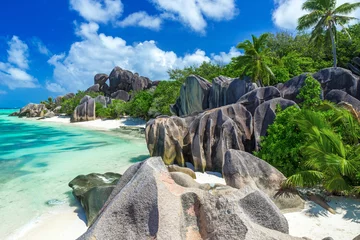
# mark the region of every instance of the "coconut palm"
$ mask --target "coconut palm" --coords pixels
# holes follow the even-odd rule
[[[354,179],[359,170],[360,160],[360,147],[358,146],[350,147],[344,144],[341,137],[333,131],[329,123],[325,122],[319,112],[303,110],[302,113],[296,121],[298,126],[308,137],[308,143],[303,147],[302,152],[307,158],[307,160],[304,164],[309,169],[295,174],[288,178],[287,183],[288,186],[301,186],[299,187],[322,185],[327,191],[340,193],[345,191],[348,192],[354,191],[356,187]],[[337,122],[341,119],[333,119]]]
[[[345,24],[352,20],[357,18],[346,16],[355,10],[360,6],[360,2],[351,4],[349,3],[345,3],[336,8],[336,0],[307,0],[302,7],[303,10],[309,11],[309,13],[303,16],[298,19],[298,25],[297,29],[300,31],[312,28],[311,36],[310,41],[318,42],[325,32],[328,40],[330,36],[332,47],[334,66],[335,68],[337,66],[336,47],[336,28],[340,25],[350,38],[350,36],[345,28]]]
[[[237,67],[243,69],[241,75],[241,76],[250,75],[252,81],[257,83],[261,86],[270,84],[270,80],[275,77],[273,73],[267,64],[272,61],[272,60],[269,48],[267,46],[268,34],[263,34],[258,38],[252,34],[252,42],[247,40],[238,44],[236,48],[244,50],[244,55],[234,58],[234,61]]]

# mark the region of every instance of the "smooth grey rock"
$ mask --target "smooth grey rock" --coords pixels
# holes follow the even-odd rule
[[[243,79],[238,78],[232,79],[232,80],[226,92],[226,105],[236,103],[242,96],[251,91],[257,88],[256,84],[252,83],[251,79],[247,77]]]
[[[297,106],[295,102],[293,101],[281,98],[276,98],[265,102],[258,106],[255,111],[254,116],[254,134],[256,143],[255,148],[255,149],[259,150],[260,140],[261,137],[266,135],[268,127],[274,122],[276,115],[276,110],[277,106],[280,106],[282,110],[286,109],[288,107],[295,105]]]
[[[71,122],[91,121],[96,119],[96,110],[95,112],[96,107],[95,100],[89,96],[86,95],[80,102],[80,105],[77,106],[74,111],[71,117]]]
[[[97,217],[99,212],[104,205],[121,176],[120,174],[114,173],[109,173],[101,174],[94,173],[86,175],[80,175],[75,178],[69,183],[69,187],[73,188],[73,195],[77,198],[84,209],[87,219],[87,225],[90,226]]]
[[[143,90],[148,89],[152,86],[152,82],[148,78],[140,76],[136,73],[134,74],[130,71],[121,69],[120,67],[115,67],[112,71],[109,77],[110,81],[110,93],[113,93],[119,90],[123,90],[127,92],[133,91],[137,92]]]
[[[31,103],[20,109],[20,111],[18,115],[20,117],[44,117],[46,111],[48,111],[45,106],[44,104],[35,104]]]
[[[248,111],[252,114],[254,114],[257,107],[264,102],[275,98],[279,98],[280,96],[280,91],[276,88],[272,86],[268,86],[270,87],[261,87],[253,90],[242,96],[237,102],[240,103],[245,106]]]
[[[61,113],[61,108],[63,107],[60,106],[58,106],[52,111],[57,115]]]
[[[86,93],[89,92],[100,92],[100,85],[98,84],[96,84],[92,86],[85,91]]]
[[[210,91],[212,85],[205,79],[199,76],[192,75],[187,78],[180,91],[180,96],[177,100],[175,104],[171,108],[173,113],[179,116],[186,116],[194,113],[203,111],[209,108],[209,104],[208,99]]]
[[[20,113],[21,112],[14,112],[9,115],[11,117],[18,117]]]
[[[167,168],[169,172],[181,172],[188,175],[194,179],[196,179],[196,175],[194,171],[190,169],[185,167],[181,167],[177,165],[168,165]]]
[[[252,115],[240,104],[234,104],[206,111],[197,115],[182,118],[174,116],[172,117],[161,117],[151,120],[147,123],[145,135],[146,135],[147,145],[151,156],[161,156],[165,163],[169,165],[176,163],[180,166],[185,166],[185,161],[191,162],[197,171],[217,171],[221,172],[225,153],[229,149],[235,149],[251,151],[254,145],[252,141],[253,128]]]
[[[109,76],[108,75],[103,73],[98,73],[100,74],[96,74],[94,77],[94,84],[99,84],[99,86],[103,86],[109,78]]]
[[[360,93],[359,89],[360,85],[359,82],[359,76],[353,75],[351,71],[343,68],[338,67],[336,68],[329,68],[323,69],[313,75],[314,78],[320,82],[324,91],[324,97],[332,90],[336,89],[341,90],[345,92],[358,99],[360,99]]]
[[[288,228],[286,219],[266,195],[259,191],[250,189],[239,190],[226,186],[216,187],[210,190],[203,190],[197,183],[191,184],[192,179],[185,174],[168,172],[161,158],[150,158],[144,162],[135,165],[124,173],[133,176],[126,179],[122,177],[106,203],[97,219],[84,235],[78,239],[135,239],[169,239],[169,235],[173,240],[188,239],[224,239],[231,240],[235,239],[252,240],[258,239],[277,240],[301,239],[287,235]],[[176,176],[178,182],[183,183],[190,187],[182,187],[172,177]]]
[[[94,99],[95,101],[95,103],[99,103],[104,107],[106,108],[110,103],[111,105],[111,98],[103,96],[98,96]]]
[[[56,116],[54,112],[52,111],[48,111],[44,116],[44,118],[51,118]]]
[[[326,100],[336,103],[344,102],[348,103],[353,106],[354,109],[358,112],[360,112],[360,101],[343,91],[339,90],[333,90],[329,92],[325,97]]]
[[[272,201],[281,209],[303,209],[304,203],[300,197],[296,195],[288,196],[276,196],[286,178],[281,172],[266,162],[256,157],[249,153],[231,149],[226,152],[223,170],[223,176],[227,185],[239,189],[250,187],[253,189],[257,189],[267,194]]]
[[[209,102],[209,108],[211,109],[227,105],[227,101],[226,94],[229,86],[232,80],[232,79],[227,77],[221,76],[214,78],[212,82],[212,86],[210,91]]]
[[[63,99],[65,99],[65,100],[75,97],[75,94],[73,93],[69,93],[65,95],[64,94]]]
[[[119,100],[122,100],[126,102],[130,100],[130,96],[129,96],[128,92],[127,92],[123,90],[119,90],[111,94],[111,98]]]
[[[300,89],[305,85],[305,79],[307,78],[307,74],[303,74],[298,76],[297,76],[284,83],[280,84],[279,84],[276,86],[279,90],[281,94],[281,98],[282,97],[285,99],[291,100],[297,103],[301,102],[301,100],[297,98],[298,94],[300,93]]]

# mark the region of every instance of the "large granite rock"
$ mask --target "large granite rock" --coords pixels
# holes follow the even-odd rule
[[[144,162],[133,165],[124,174],[113,191],[97,219],[84,235],[79,238],[80,240],[89,239],[169,239],[225,239],[229,240],[236,239],[244,240],[251,239],[284,240],[299,239],[288,235],[288,225],[286,220],[279,210],[264,193],[250,188],[240,190],[225,186],[204,190],[194,184],[193,187],[184,186],[180,183],[192,181],[190,177],[180,173],[170,174],[160,157],[148,159]],[[186,181],[180,181],[182,176],[186,178]],[[177,182],[172,178],[177,175]]]
[[[280,209],[293,209],[298,208],[303,209],[304,203],[298,195],[280,196],[276,196],[286,178],[281,172],[266,162],[256,157],[249,153],[231,149],[225,153],[225,159],[223,169],[223,176],[227,185],[239,189],[251,187],[251,188],[260,190],[269,196]]]
[[[99,103],[104,107],[106,108],[110,103],[111,105],[111,98],[103,96],[99,95],[101,96],[97,96],[94,100],[95,100],[95,103]]]
[[[252,114],[254,114],[257,107],[264,102],[275,98],[279,98],[280,96],[280,91],[276,88],[272,86],[268,86],[270,87],[261,87],[253,90],[242,96],[237,102],[240,103],[245,106],[248,111]]]
[[[351,63],[348,64],[348,68],[352,71],[352,73],[357,75],[360,76],[360,57],[357,57],[353,58]]]
[[[185,159],[193,164],[196,170],[201,171],[209,170],[210,171],[217,171],[221,172],[225,153],[229,149],[235,149],[251,151],[253,146],[252,138],[253,130],[252,115],[240,104],[234,104],[206,111],[200,114],[183,118],[177,117],[159,117],[148,122],[146,128],[146,136],[148,148],[151,156],[161,156],[166,164],[170,165],[175,162],[181,166],[185,166]]]
[[[98,84],[94,84],[94,85],[90,87],[85,91],[86,93],[91,92],[100,92],[100,85]]]
[[[241,79],[237,78],[234,79],[222,76],[214,78],[212,84],[205,79],[199,76],[191,75],[186,80],[181,88],[180,95],[175,104],[171,107],[171,111],[178,116],[185,116],[215,108],[236,103],[243,95],[256,88],[256,84],[252,83],[250,78]]]
[[[336,89],[341,90],[345,92],[358,99],[360,99],[359,82],[359,77],[355,75],[349,70],[338,67],[339,68],[329,68],[323,69],[313,75],[314,78],[318,80],[321,84],[324,91],[324,97],[332,90]]]
[[[296,105],[297,104],[293,101],[281,98],[276,98],[265,102],[258,106],[255,111],[254,116],[254,134],[256,143],[255,147],[258,151],[261,137],[266,135],[268,127],[274,122],[276,115],[276,109],[278,105],[282,110],[283,110],[291,106]]]
[[[348,103],[353,106],[354,109],[358,112],[360,112],[360,101],[343,91],[339,90],[333,90],[329,92],[325,97],[326,100],[336,103],[344,102]]]
[[[320,82],[323,90],[323,95],[326,96],[330,91],[335,89],[343,91],[360,100],[360,91],[357,90],[360,88],[359,81],[359,77],[353,74],[349,70],[338,67],[339,68],[329,68],[323,69],[316,73],[312,75],[316,80]],[[293,78],[284,84],[280,84],[277,86],[283,98],[291,100],[299,103],[301,99],[297,99],[297,95],[299,94],[301,87],[305,86],[305,80],[308,74],[303,74]]]
[[[44,104],[35,104],[31,103],[20,109],[20,111],[18,115],[20,117],[44,117],[45,113],[48,111],[45,106]]]
[[[86,175],[80,175],[73,179],[68,185],[73,189],[73,195],[78,199],[85,211],[87,219],[87,225],[90,226],[98,215],[99,212],[104,205],[121,176],[120,174],[114,173],[109,173],[101,174],[94,173]]]
[[[115,67],[112,71],[109,77],[110,81],[110,92],[113,93],[119,90],[123,90],[127,92],[134,91],[139,91],[143,90],[148,89],[152,86],[152,83],[148,78],[140,76],[136,73],[134,74],[130,71],[121,69],[120,67]]]
[[[75,94],[73,93],[69,93],[63,96],[59,96],[55,98],[55,104],[58,106],[64,101],[71,98],[75,97]]]
[[[71,122],[91,121],[96,119],[96,111],[95,113],[96,106],[95,99],[91,98],[91,97],[86,95],[86,96],[81,99],[80,103],[75,109],[71,117]]]
[[[129,93],[123,90],[119,90],[111,94],[111,98],[118,100],[122,100],[127,102],[128,101],[130,100],[130,96]]]
[[[99,86],[103,86],[109,78],[109,76],[108,75],[103,73],[98,73],[100,74],[96,74],[94,77],[94,84],[99,84]]]
[[[177,100],[175,104],[171,108],[173,113],[179,116],[186,116],[196,112],[200,112],[204,110],[209,108],[209,104],[208,99],[210,91],[212,85],[206,79],[193,75],[192,75],[187,78],[180,91],[180,96]]]

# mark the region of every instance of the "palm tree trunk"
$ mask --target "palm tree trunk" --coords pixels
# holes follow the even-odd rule
[[[337,61],[336,46],[334,34],[331,27],[329,27],[329,29],[332,45],[333,61],[333,67],[336,68],[337,66]]]

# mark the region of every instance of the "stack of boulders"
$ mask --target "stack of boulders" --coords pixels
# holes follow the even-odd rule
[[[178,116],[162,116],[148,122],[146,129],[146,139],[151,156],[161,156],[166,164],[177,164],[184,167],[185,162],[191,162],[198,171],[222,171],[226,151],[232,149],[250,152],[258,149],[261,137],[266,135],[268,127],[275,121],[277,107],[284,109],[290,106],[296,106],[301,100],[296,97],[304,85],[307,75],[303,74],[294,78],[283,84],[279,84],[275,87],[257,87],[248,79],[232,79],[221,77],[215,78],[212,84],[197,75],[188,77],[181,89],[181,95],[171,110]],[[352,105],[357,112],[360,106],[359,78],[348,70],[340,68],[327,68],[316,73],[312,76],[321,83],[325,99],[338,103],[346,102]]]
[[[110,97],[113,99],[117,99],[125,101],[129,101],[130,97],[129,93],[133,91],[133,92],[137,92],[143,90],[150,89],[153,85],[151,80],[145,77],[139,76],[139,73],[133,73],[130,71],[121,69],[120,67],[115,67],[109,75],[102,73],[95,75],[94,80],[94,85],[87,89],[86,92],[102,92],[105,96]],[[109,84],[106,83],[109,79]]]
[[[229,152],[226,159],[229,164],[226,181],[229,186],[221,185],[200,184],[194,181],[192,177],[182,172],[170,172],[160,157],[154,157],[130,167],[123,175],[89,229],[78,239],[194,239],[239,239],[244,240],[249,239],[289,240],[304,239],[290,236],[287,220],[269,197],[263,190],[269,186],[276,185],[280,174],[268,166],[264,166],[255,159],[244,161],[235,155],[239,154],[245,158],[247,157],[243,153]],[[242,172],[250,172],[239,177],[234,172],[241,174]],[[244,167],[243,164],[250,164]]]
[[[99,96],[94,99],[89,96],[85,96],[80,102],[80,103],[76,108],[71,118],[72,123],[73,122],[96,120],[96,103],[101,103],[105,109],[109,103],[110,105],[112,99],[125,101],[126,102],[130,100],[132,92],[136,92],[154,87],[158,83],[153,83],[150,79],[140,76],[136,73],[132,73],[131,71],[121,69],[120,67],[115,67],[109,75],[101,73],[94,76],[94,85],[87,89],[86,92],[102,92],[105,96]],[[109,80],[110,84],[108,86],[107,81]]]

